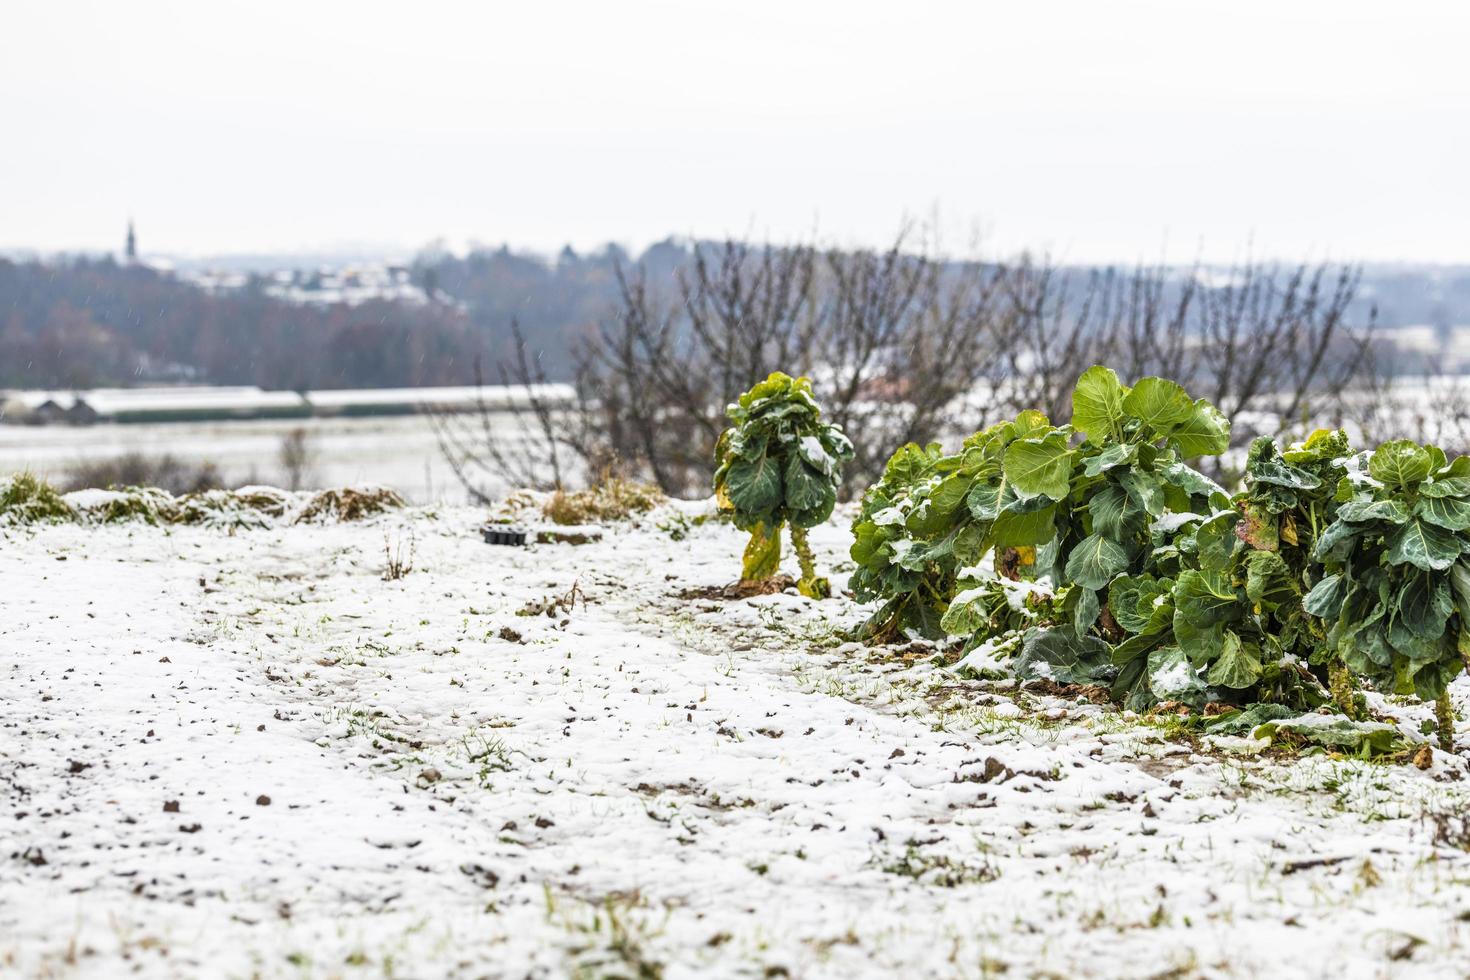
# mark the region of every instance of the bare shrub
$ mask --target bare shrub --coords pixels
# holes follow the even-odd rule
[[[192,462],[183,460],[170,454],[152,456],[137,452],[130,452],[119,456],[79,462],[68,471],[65,481],[66,491],[97,488],[106,489],[125,487],[158,487],[176,496],[223,488],[226,483],[218,467],[210,461]]]
[[[278,458],[284,475],[287,488],[291,490],[301,490],[310,478],[314,453],[306,429],[302,427],[295,427],[282,437],[278,453]]]
[[[482,500],[466,473],[475,466],[505,482],[557,489],[574,472],[648,478],[669,495],[706,493],[726,404],[774,369],[810,375],[827,416],[847,430],[859,454],[846,471],[846,495],[874,480],[892,451],[904,443],[955,439],[1025,409],[1040,408],[1058,422],[1070,417],[1070,393],[1078,375],[1093,363],[1107,363],[1131,379],[1152,373],[1174,378],[1233,418],[1237,446],[1258,434],[1295,435],[1315,425],[1353,422],[1363,429],[1381,401],[1371,315],[1361,324],[1348,318],[1359,280],[1356,268],[1303,265],[1285,269],[1248,263],[1229,269],[1140,265],[1132,269],[1070,269],[1025,254],[1009,264],[949,260],[930,242],[906,230],[884,251],[751,244],[740,241],[698,245],[670,283],[651,283],[643,266],[618,266],[619,302],[576,352],[576,403],[554,407],[529,400],[521,431],[534,437],[513,443],[481,418],[478,432],[440,440],[458,476]],[[530,392],[546,382],[518,329],[516,358],[501,367],[501,380]]]

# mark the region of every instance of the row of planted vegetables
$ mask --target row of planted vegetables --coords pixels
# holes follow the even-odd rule
[[[1002,666],[1021,679],[1106,687],[1115,701],[1137,711],[1168,703],[1189,706],[1267,704],[1299,712],[1334,704],[1351,720],[1365,715],[1364,685],[1384,694],[1414,695],[1435,705],[1441,744],[1450,748],[1454,721],[1446,687],[1470,660],[1470,456],[1450,460],[1436,447],[1400,440],[1356,452],[1343,431],[1320,430],[1284,450],[1264,436],[1250,444],[1240,491],[1232,495],[1188,461],[1226,452],[1231,424],[1213,406],[1168,380],[1150,377],[1126,387],[1112,370],[1098,366],[1085,371],[1074,388],[1072,422],[1059,427],[1035,410],[973,434],[954,452],[908,444],[892,456],[880,481],[865,491],[853,528],[851,591],[859,601],[879,603],[863,633],[877,643],[908,636],[966,638],[963,664],[982,671]],[[718,450],[717,494],[752,539],[746,551],[746,579],[775,574],[782,526],[790,526],[801,565],[801,592],[820,597],[829,590],[814,568],[804,529],[827,520],[835,505],[841,465],[853,452],[840,430],[823,422],[807,381],[774,374],[741,398]]]

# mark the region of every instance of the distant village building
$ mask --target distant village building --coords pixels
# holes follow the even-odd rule
[[[125,250],[126,261],[130,264],[136,263],[137,259],[136,238],[134,226],[131,217],[128,222]]]

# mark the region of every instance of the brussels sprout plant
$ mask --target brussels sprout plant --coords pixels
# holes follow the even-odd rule
[[[733,512],[734,524],[752,535],[744,553],[742,581],[761,581],[775,576],[781,557],[781,529],[788,524],[802,574],[797,588],[805,595],[819,599],[831,594],[828,580],[818,577],[805,530],[826,521],[835,506],[842,464],[853,457],[853,447],[839,427],[823,422],[809,380],[775,372],[726,409],[732,425],[723,432],[717,444],[714,489],[721,506]]]

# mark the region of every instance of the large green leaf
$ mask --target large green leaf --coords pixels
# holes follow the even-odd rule
[[[1112,582],[1109,588],[1108,605],[1115,620],[1122,629],[1131,634],[1157,634],[1169,628],[1173,616],[1172,581],[1167,579],[1157,580],[1150,575],[1120,577]]]
[[[1224,626],[1218,623],[1205,627],[1196,626],[1189,622],[1181,611],[1176,608],[1173,625],[1173,639],[1196,666],[1203,666],[1217,660],[1223,646]]]
[[[1424,480],[1430,475],[1433,467],[1433,460],[1428,450],[1409,440],[1395,440],[1382,444],[1369,458],[1369,473],[1372,477],[1389,486],[1407,487]]]
[[[1100,589],[1129,566],[1129,555],[1121,544],[1103,535],[1095,533],[1085,538],[1075,546],[1068,557],[1064,573],[1067,580],[1085,588]]]
[[[782,483],[779,462],[769,455],[764,454],[753,460],[739,459],[730,466],[725,478],[725,492],[737,511],[753,514],[761,514],[771,511],[782,502]]]
[[[1421,517],[1428,522],[1452,531],[1464,531],[1470,528],[1470,502],[1445,495],[1444,497],[1422,497],[1415,507],[1414,514]]]
[[[1188,569],[1179,574],[1174,592],[1176,609],[1190,624],[1203,628],[1217,623],[1231,621],[1238,618],[1243,611],[1241,597],[1224,572],[1203,572],[1193,569]]]
[[[835,488],[828,478],[814,470],[804,462],[800,455],[792,454],[788,459],[785,474],[785,502],[788,509],[794,511],[808,511],[821,507],[829,496],[835,496]]]
[[[1312,556],[1314,560],[1321,562],[1335,562],[1345,560],[1359,534],[1361,529],[1345,521],[1337,520],[1327,526],[1317,540],[1314,546]]]
[[[1325,577],[1316,584],[1303,600],[1303,605],[1307,612],[1316,617],[1330,621],[1338,618],[1347,592],[1347,580],[1340,574],[1333,574]]]
[[[1165,502],[1162,483],[1158,477],[1151,473],[1140,469],[1133,469],[1126,472],[1119,478],[1119,482],[1127,492],[1130,498],[1152,516],[1161,516],[1165,509]]]
[[[1086,458],[1084,462],[1083,471],[1086,476],[1095,477],[1110,469],[1133,462],[1137,455],[1138,446],[1122,443],[1111,443],[1097,453]]]
[[[1247,571],[1246,594],[1250,601],[1265,609],[1270,610],[1297,598],[1298,592],[1295,580],[1285,561],[1276,552],[1252,551],[1244,558]]]
[[[1019,547],[1040,545],[1052,539],[1056,532],[1054,524],[1056,505],[1052,503],[1040,510],[1021,513],[1005,510],[998,515],[993,525],[994,542],[997,547]],[[1041,501],[1046,498],[1033,498]]]
[[[1421,495],[1427,497],[1470,497],[1470,477],[1460,476],[1452,477],[1436,477],[1432,483],[1425,483],[1418,489]],[[1461,459],[1470,460],[1470,457],[1460,457],[1456,463]]]
[[[1208,572],[1221,572],[1229,567],[1238,541],[1236,532],[1237,524],[1234,512],[1223,510],[1201,523],[1195,534],[1195,554],[1201,570]]]
[[[1341,717],[1323,723],[1318,716],[1302,720],[1268,721],[1256,727],[1250,737],[1257,739],[1274,740],[1278,734],[1287,735],[1302,742],[1337,752],[1350,752],[1360,757],[1367,758],[1402,750],[1405,746],[1397,729],[1387,724],[1372,722],[1357,722]]]
[[[1124,415],[1122,406],[1125,391],[1115,372],[1107,367],[1098,365],[1087,369],[1079,378],[1072,396],[1073,410],[1072,425],[1084,433],[1091,442],[1100,443],[1109,436],[1117,434],[1118,426]]]
[[[1023,680],[1040,679],[1063,684],[1091,684],[1108,679],[1114,673],[1107,645],[1097,638],[1088,636],[1079,637],[1067,630],[1057,629],[1033,629],[1027,633],[1022,649],[1015,662],[1016,677]]]
[[[1387,537],[1388,548],[1387,559],[1392,564],[1410,564],[1425,570],[1443,570],[1453,565],[1461,553],[1460,541],[1450,532],[1416,516],[1404,524],[1395,528]]]
[[[1159,475],[1166,483],[1181,488],[1191,495],[1210,497],[1216,494],[1225,495],[1226,491],[1217,483],[1183,462],[1175,461],[1159,469]]]
[[[1455,564],[1450,571],[1450,581],[1455,602],[1461,618],[1462,630],[1470,628],[1470,569],[1463,560]]]
[[[1005,477],[1021,496],[1029,497],[1041,495],[1056,500],[1064,499],[1069,494],[1072,456],[1063,433],[1053,433],[1041,439],[1027,439],[1014,442],[1006,450],[1003,465]]]
[[[1098,591],[1082,588],[1078,588],[1073,591],[1076,596],[1073,612],[1073,629],[1079,635],[1086,635],[1087,631],[1094,625],[1100,613],[1101,606]]]
[[[1406,522],[1410,516],[1408,508],[1398,500],[1391,499],[1377,500],[1362,495],[1341,505],[1337,513],[1339,520],[1361,523],[1378,520],[1399,524]]]
[[[1205,455],[1217,455],[1229,448],[1231,422],[1212,405],[1204,399],[1194,401],[1191,415],[1169,433],[1168,438],[1177,448],[1181,456],[1187,458]]]
[[[1005,485],[1002,479],[994,482],[976,481],[967,493],[966,502],[972,516],[981,521],[994,521],[998,516],[1005,501]]]
[[[1418,638],[1437,641],[1444,635],[1449,617],[1455,611],[1450,585],[1444,576],[1437,573],[1422,572],[1410,576],[1405,582],[1398,596],[1397,621]]]
[[[1129,497],[1122,487],[1109,482],[1090,497],[1087,508],[1091,516],[1093,531],[1115,540],[1122,540],[1141,531],[1146,519],[1146,512]]]
[[[1210,684],[1235,689],[1248,688],[1262,676],[1262,666],[1259,659],[1259,651],[1254,644],[1244,643],[1236,633],[1226,630],[1223,647],[1219,657],[1210,668],[1207,679]]]
[[[1162,436],[1172,429],[1190,420],[1194,411],[1194,404],[1182,387],[1171,381],[1155,377],[1147,377],[1140,380],[1124,397],[1122,407],[1125,413],[1140,420],[1154,430],[1154,437]]]

